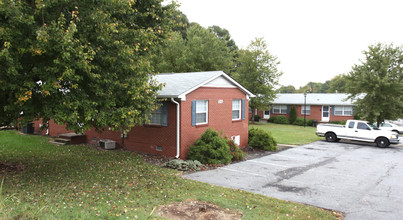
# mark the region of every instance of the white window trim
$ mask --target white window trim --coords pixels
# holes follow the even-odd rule
[[[334,117],[335,116],[353,116],[353,111],[352,106],[335,106],[333,110]],[[341,112],[342,112],[341,114],[337,114],[336,112],[336,108],[341,108]],[[347,114],[344,112],[349,111],[350,111],[350,109],[346,110],[345,108],[347,107],[351,108],[351,114]],[[339,109],[338,111],[340,111]]]
[[[201,125],[208,124],[208,100],[197,100],[196,103],[196,125]],[[197,109],[197,102],[199,102],[200,101],[204,101],[206,104],[206,111],[198,112]],[[198,123],[197,120],[197,114],[200,113],[206,113],[206,122],[202,122]]]
[[[234,111],[239,111],[239,115],[238,113],[239,117],[237,118],[232,118],[233,121],[237,120],[241,120],[242,114],[242,100],[240,99],[235,99],[233,100],[232,101],[232,111],[231,113]],[[234,110],[233,106],[234,107],[233,103],[234,105],[234,101],[237,101],[239,103],[238,107],[239,105],[239,109],[236,109]],[[231,115],[232,117],[232,114]]]
[[[273,110],[273,114],[287,114],[287,105],[273,105]],[[274,109],[279,110],[279,112],[275,112],[274,110],[276,110]],[[285,110],[285,112],[282,112],[282,110]],[[285,109],[283,108],[284,106],[285,108]]]
[[[301,115],[310,115],[311,114],[311,110],[310,105],[306,105],[306,109],[307,109],[306,112],[308,113],[304,114],[305,106],[305,105],[302,105],[301,108]]]

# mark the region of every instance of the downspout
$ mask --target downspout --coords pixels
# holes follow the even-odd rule
[[[171,98],[171,101],[177,105],[177,141],[176,139],[177,147],[177,156],[176,154],[175,158],[179,158],[180,154],[180,104],[173,99],[175,98]]]

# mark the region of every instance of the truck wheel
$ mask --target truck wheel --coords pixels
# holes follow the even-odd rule
[[[326,133],[325,137],[326,139],[326,141],[331,142],[335,142],[337,139],[336,135],[333,133]]]
[[[389,146],[389,142],[387,138],[381,137],[377,139],[376,138],[376,143],[378,147],[383,148],[385,148]]]

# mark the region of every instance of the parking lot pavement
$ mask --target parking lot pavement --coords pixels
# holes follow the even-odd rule
[[[277,198],[316,206],[328,209],[340,211],[346,214],[346,219],[402,219],[403,213],[403,144],[393,145],[388,148],[378,148],[373,144],[350,142],[329,143],[324,141],[319,141],[314,143],[297,147],[259,158],[242,162],[211,170],[184,175],[187,178],[225,187],[240,189]]]

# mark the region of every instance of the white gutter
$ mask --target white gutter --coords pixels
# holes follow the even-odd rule
[[[176,154],[175,158],[179,158],[180,154],[180,104],[173,99],[175,98],[171,98],[171,101],[177,105],[177,141],[176,139],[177,147],[177,156]]]

